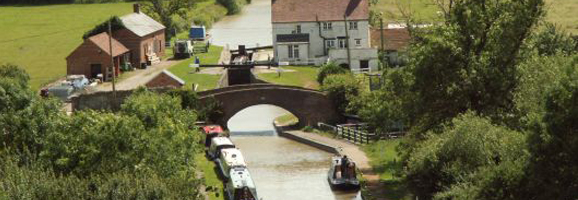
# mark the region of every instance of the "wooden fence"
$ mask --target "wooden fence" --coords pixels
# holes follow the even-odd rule
[[[384,133],[370,133],[363,129],[364,125],[356,124],[343,124],[335,126],[323,123],[318,123],[318,127],[323,130],[330,131],[334,132],[339,138],[345,139],[355,144],[367,144],[374,141],[385,139],[391,139],[401,137],[406,133],[403,131],[399,131]]]

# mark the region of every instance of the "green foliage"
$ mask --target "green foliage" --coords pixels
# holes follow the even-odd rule
[[[414,69],[415,82],[412,89],[416,91],[417,102],[415,108],[419,123],[417,132],[422,132],[438,127],[461,113],[471,110],[482,115],[491,117],[493,121],[501,121],[508,117],[506,113],[513,110],[513,92],[518,82],[518,75],[516,67],[522,60],[519,53],[524,41],[534,26],[543,14],[543,0],[488,0],[484,1],[470,0],[454,1],[445,24],[431,28],[426,34],[420,35],[419,43],[410,50],[409,63],[410,67]]]
[[[330,75],[339,74],[345,74],[349,73],[349,70],[341,67],[334,63],[328,63],[326,64],[321,66],[317,75],[317,81],[319,84],[323,84],[324,80],[324,79]]]
[[[446,125],[440,134],[429,133],[426,140],[419,143],[407,161],[405,174],[410,188],[414,194],[428,198],[439,192],[443,192],[448,189],[481,171],[486,167],[494,167],[506,162],[514,162],[519,159],[527,158],[527,154],[524,149],[525,145],[525,139],[523,134],[498,126],[492,124],[488,119],[479,117],[472,113],[466,113],[454,119],[450,125]]]
[[[577,41],[568,34],[558,28],[555,24],[549,23],[545,23],[544,27],[539,31],[531,36],[529,42],[529,48],[537,51],[539,55],[544,56],[550,56],[554,55],[559,54],[569,55],[578,52],[578,45]]]
[[[322,85],[321,90],[327,93],[328,97],[333,101],[335,106],[337,106],[337,110],[341,113],[347,113],[347,108],[351,101],[361,93],[360,83],[350,74],[333,74],[335,75],[330,75],[325,78]]]
[[[165,34],[168,40],[174,36],[172,30],[175,29],[179,29],[178,25],[175,24],[174,17],[180,17],[186,19],[187,13],[189,10],[193,8],[198,1],[196,0],[144,0],[142,6],[144,12],[161,23],[166,27]]]
[[[578,161],[576,154],[578,151],[578,121],[578,65],[574,64],[565,68],[565,72],[559,84],[549,90],[546,96],[545,109],[546,112],[543,119],[534,121],[533,128],[533,132],[529,137],[529,148],[532,155],[530,167],[531,180],[529,193],[538,199],[574,199],[578,198]]]
[[[218,3],[222,5],[226,8],[227,8],[228,13],[226,14],[231,15],[236,14],[240,12],[243,6],[244,5],[251,2],[250,0],[217,0],[217,4]]]
[[[198,119],[201,120],[213,122],[217,122],[223,115],[222,108],[220,102],[213,98],[206,98],[203,103],[199,98],[196,92],[191,90],[172,90],[169,94],[174,97],[180,97],[181,101],[181,105],[183,109],[189,109],[195,111]]]
[[[103,32],[108,32],[109,28],[109,21],[112,32],[122,29],[126,28],[125,27],[123,23],[118,16],[114,16],[112,17],[106,21],[96,26],[91,30],[86,32],[83,36],[83,39],[87,39],[95,35],[99,34]]]
[[[28,89],[28,85],[29,77],[27,73],[22,69],[10,64],[0,65],[0,113],[5,112],[9,110],[19,110],[24,108],[29,105],[33,95]]]

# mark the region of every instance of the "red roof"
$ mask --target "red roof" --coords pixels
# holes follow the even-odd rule
[[[369,20],[369,0],[272,0],[272,22],[310,22],[319,20],[320,21],[335,21],[344,20],[344,15],[346,15],[349,20]]]
[[[371,46],[378,49],[381,48],[381,35],[380,31],[383,31],[384,37],[384,44],[385,50],[395,50],[397,51],[406,47],[409,45],[411,38],[409,32],[406,28],[398,28],[396,29],[382,29],[384,30],[376,29],[371,29]]]
[[[98,34],[86,39],[92,42],[102,50],[106,53],[110,55],[109,35],[105,32]],[[113,56],[117,56],[125,53],[130,51],[126,48],[126,47],[116,40],[116,39],[112,38]]]
[[[215,133],[222,133],[223,131],[222,127],[218,125],[211,125],[207,126],[204,126],[203,129],[204,130],[206,134]]]

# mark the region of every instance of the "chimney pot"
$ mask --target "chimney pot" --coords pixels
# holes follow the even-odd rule
[[[133,4],[134,13],[140,13],[140,5],[138,3],[134,3],[136,4]]]

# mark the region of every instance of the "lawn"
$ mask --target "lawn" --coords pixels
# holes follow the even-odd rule
[[[12,63],[23,67],[31,76],[31,82],[30,84],[33,89],[38,89],[44,84],[51,82],[66,74],[66,57],[79,45],[83,42],[82,36],[85,32],[114,15],[120,16],[132,12],[132,3],[115,3],[113,4],[83,4],[61,5],[37,6],[0,6],[0,42],[0,64],[5,63]]]
[[[294,70],[294,72],[282,72],[280,78],[277,73],[265,73],[257,74],[258,78],[268,82],[283,85],[287,85],[303,87],[313,89],[319,89],[319,85],[316,80],[317,79],[318,69],[317,67],[300,67],[290,66],[281,68],[289,70]]]
[[[178,64],[171,67],[169,71],[185,81],[185,85],[190,88],[190,85],[195,84],[199,84],[199,91],[207,90],[216,88],[218,82],[221,76],[222,75],[201,74],[195,73],[191,74],[192,69],[188,65],[194,62],[194,57],[189,59],[184,60]],[[218,61],[223,47],[217,46],[211,46],[208,53],[202,53],[194,55],[198,56],[202,64],[216,64]]]
[[[209,160],[205,157],[204,153],[198,153],[195,157],[195,162],[198,168],[202,171],[204,178],[204,185],[208,188],[206,189],[212,188],[208,192],[210,200],[224,200],[223,189],[223,185],[222,181],[218,177],[216,170],[215,172],[216,167],[215,163]]]
[[[373,168],[374,171],[380,175],[380,181],[384,183],[385,187],[384,190],[388,191],[386,198],[389,199],[411,199],[411,196],[404,185],[401,178],[399,176],[402,170],[402,164],[396,149],[400,143],[400,139],[391,139],[389,140],[381,140],[377,142],[363,146],[362,149],[370,159],[370,164]]]
[[[378,0],[378,3],[371,8],[374,11],[378,13],[383,13],[385,23],[404,22],[401,10],[410,11],[418,21],[427,22],[441,21],[437,12],[439,10],[434,0]],[[578,0],[545,0],[547,13],[546,20],[557,24],[562,28],[571,33],[578,34]]]
[[[295,116],[294,115],[289,113],[290,114],[287,114],[277,117],[275,120],[278,125],[284,126],[297,124],[299,121],[299,119]]]

